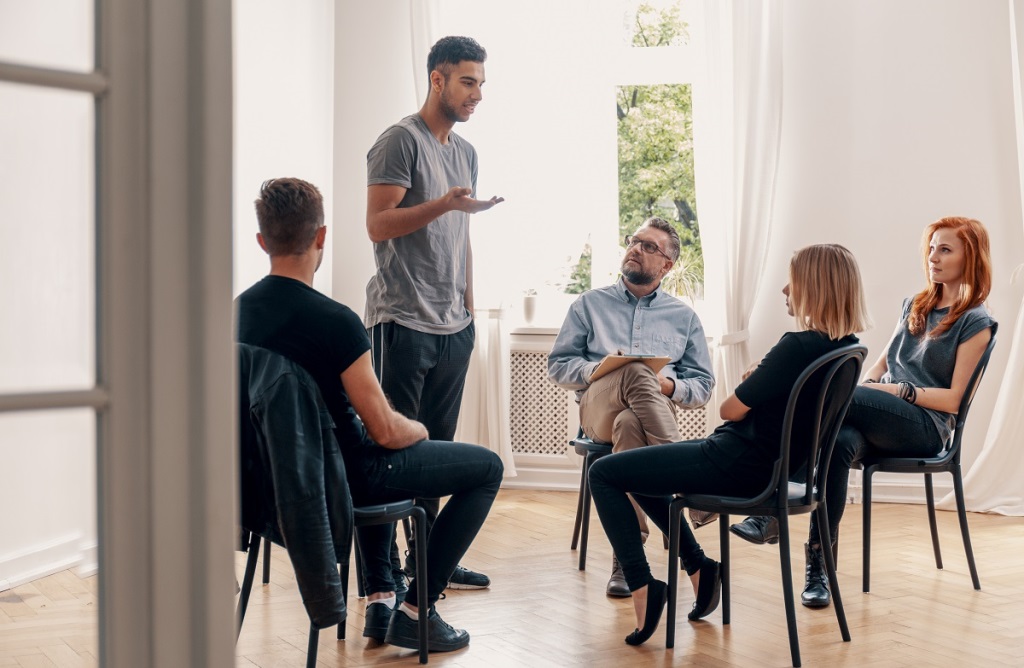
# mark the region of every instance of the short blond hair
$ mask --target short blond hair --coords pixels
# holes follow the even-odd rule
[[[803,248],[795,252],[791,260],[789,273],[790,287],[789,302],[798,324],[802,329],[822,332],[834,340],[865,330],[872,325],[868,314],[859,267],[853,254],[843,246],[835,244],[819,244]]]

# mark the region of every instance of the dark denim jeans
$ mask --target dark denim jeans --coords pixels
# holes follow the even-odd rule
[[[475,340],[475,323],[471,321],[465,329],[449,335],[431,334],[414,330],[392,322],[380,323],[367,331],[371,339],[374,369],[383,390],[395,409],[404,416],[422,423],[427,429],[429,438],[436,441],[452,441],[456,430],[466,376]],[[425,496],[415,502],[426,511],[428,535],[438,515],[440,503],[438,498]],[[396,542],[392,541],[392,557],[393,571],[401,570],[401,562]]]
[[[597,511],[631,592],[648,584],[654,579],[644,553],[638,520],[626,493],[631,493],[650,519],[664,532],[668,533],[668,510],[674,493],[696,493],[750,495],[763,491],[771,472],[758,480],[744,478],[724,472],[703,453],[704,439],[642,448],[608,455],[595,462],[590,471],[590,486]],[[681,525],[680,556],[688,574],[696,573],[704,559],[704,553],[685,520]]]
[[[864,385],[856,387],[850,407],[838,436],[827,474],[826,499],[831,540],[835,542],[838,536],[838,528],[845,510],[851,465],[862,458],[865,454],[896,457],[929,457],[937,454],[944,446],[934,422],[926,411],[891,394]],[[812,513],[809,538],[811,544],[821,543],[817,526]]]
[[[461,443],[427,440],[402,450],[390,450],[380,447],[369,447],[346,461],[354,505],[370,505],[412,498],[450,498],[438,515],[429,534],[427,548],[428,606],[439,598],[456,566],[471,544],[485,520],[502,480],[503,464],[496,454],[480,446]],[[368,593],[395,591],[390,555],[394,526],[389,524],[357,528]],[[418,605],[415,586],[411,584],[407,598],[410,604]]]

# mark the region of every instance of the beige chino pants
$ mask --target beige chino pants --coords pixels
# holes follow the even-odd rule
[[[673,404],[669,398],[661,393],[659,377],[644,364],[636,362],[626,365],[594,382],[583,395],[580,404],[581,426],[585,435],[598,443],[612,444],[615,453],[650,445],[678,442],[681,438]],[[646,517],[640,508],[631,498],[640,525],[642,537],[645,542],[650,532]]]

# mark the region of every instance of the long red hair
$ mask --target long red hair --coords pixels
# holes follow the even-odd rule
[[[929,268],[930,240],[936,231],[942,229],[952,229],[964,245],[964,265],[961,286],[955,302],[949,312],[929,335],[937,335],[949,329],[966,311],[983,303],[991,292],[992,276],[989,236],[985,227],[978,220],[962,217],[945,217],[931,224],[924,231],[922,242],[925,276],[930,277]],[[909,331],[916,336],[925,331],[928,313],[934,309],[942,297],[943,285],[929,280],[929,286],[914,296],[908,319]]]

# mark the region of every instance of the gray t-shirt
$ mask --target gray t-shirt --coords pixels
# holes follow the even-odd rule
[[[927,316],[926,331],[917,337],[910,333],[907,322],[912,300],[904,300],[902,314],[896,332],[887,352],[888,372],[882,382],[909,382],[919,387],[951,388],[958,346],[995,322],[983,304],[966,311],[946,332],[934,337],[927,336],[949,312],[948,308],[934,309]],[[931,409],[923,409],[931,415],[942,442],[948,441],[955,426],[955,415]]]
[[[365,324],[368,328],[382,322],[393,322],[418,331],[433,334],[453,334],[470,325],[471,318],[464,301],[467,282],[467,254],[469,242],[469,213],[452,210],[411,234],[374,244],[377,272],[368,283]],[[390,127],[380,136],[367,155],[368,185],[389,184],[408,189],[398,207],[410,207],[444,196],[453,186],[471,187],[475,196],[478,165],[475,148],[452,131],[447,144],[441,144],[418,114],[412,114]]]

